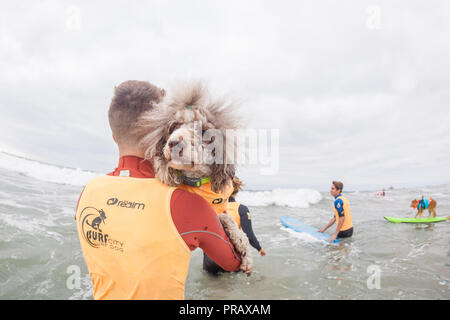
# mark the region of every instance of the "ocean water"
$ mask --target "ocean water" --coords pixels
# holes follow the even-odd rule
[[[202,253],[200,249],[193,252],[186,287],[186,299],[450,299],[450,221],[433,224],[393,224],[384,220],[383,216],[411,217],[415,212],[408,206],[413,197],[431,196],[438,201],[437,215],[450,216],[450,185],[388,191],[386,198],[376,197],[373,192],[353,192],[345,194],[351,203],[355,232],[353,237],[334,245],[286,229],[278,222],[281,216],[290,215],[316,227],[324,227],[332,216],[332,200],[330,194],[308,189],[280,189],[258,192],[246,191],[237,196],[239,201],[249,206],[255,233],[268,254],[263,258],[254,250],[255,267],[250,278],[241,273],[229,273],[218,276],[211,276],[202,271]],[[64,168],[12,156],[0,152],[0,299],[92,299],[92,288],[78,240],[74,218],[76,202],[83,185],[97,173]]]

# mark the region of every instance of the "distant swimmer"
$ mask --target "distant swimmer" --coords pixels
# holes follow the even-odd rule
[[[330,242],[335,241],[336,237],[341,238],[351,237],[353,233],[353,227],[351,211],[349,201],[341,194],[343,189],[343,183],[338,181],[333,181],[331,188],[330,193],[334,198],[334,215],[326,227],[318,232],[323,232],[333,225],[337,221],[338,221],[335,233],[331,237],[329,240]]]
[[[377,192],[376,191],[375,196],[383,196],[383,198],[386,194],[386,190],[383,188],[381,192]]]

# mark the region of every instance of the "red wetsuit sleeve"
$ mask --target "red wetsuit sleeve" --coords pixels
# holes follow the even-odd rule
[[[183,239],[191,250],[191,251],[199,247],[203,250],[205,254],[213,260],[226,271],[234,271],[238,270],[241,262],[240,257],[233,247],[222,226],[216,213],[210,204],[200,196],[181,189],[176,189],[172,195],[171,202],[171,210],[172,218],[177,229]]]

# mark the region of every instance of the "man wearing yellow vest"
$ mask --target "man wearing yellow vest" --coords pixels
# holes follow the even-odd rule
[[[353,227],[352,218],[349,201],[341,194],[343,189],[343,183],[339,181],[333,181],[332,184],[330,193],[334,198],[334,216],[326,227],[318,232],[323,232],[326,230],[336,222],[337,222],[337,226],[335,231],[329,240],[330,242],[335,241],[336,237],[341,238],[351,237],[353,233]]]
[[[95,299],[184,299],[184,292],[191,251],[199,247],[225,269],[229,271],[239,270],[240,258],[225,233],[212,207],[200,196],[187,191],[167,186],[156,180],[152,162],[144,160],[144,155],[137,145],[140,138],[136,125],[140,115],[162,99],[164,91],[144,81],[127,81],[116,87],[109,111],[109,120],[114,140],[118,145],[120,157],[118,167],[111,173],[91,180],[85,187],[79,199],[75,216],[81,248],[91,277]]]

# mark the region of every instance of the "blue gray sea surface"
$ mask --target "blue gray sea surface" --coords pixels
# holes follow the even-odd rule
[[[202,251],[198,249],[193,251],[186,286],[186,299],[443,299],[450,300],[450,221],[432,224],[394,224],[386,221],[383,216],[412,217],[415,212],[408,206],[414,197],[432,197],[438,201],[438,216],[450,216],[450,185],[417,188],[389,190],[384,198],[376,196],[373,191],[350,192],[345,194],[351,204],[355,232],[353,237],[338,244],[330,244],[284,228],[279,221],[280,216],[289,215],[315,227],[324,227],[332,217],[332,199],[329,194],[310,189],[279,189],[264,191],[243,191],[237,199],[250,208],[254,230],[267,255],[263,258],[254,250],[255,264],[253,273],[249,278],[242,273],[229,273],[211,277],[202,270]],[[92,285],[81,251],[74,218],[76,203],[84,183],[97,174],[80,170],[57,167],[1,153],[0,159],[0,299],[92,299]]]

